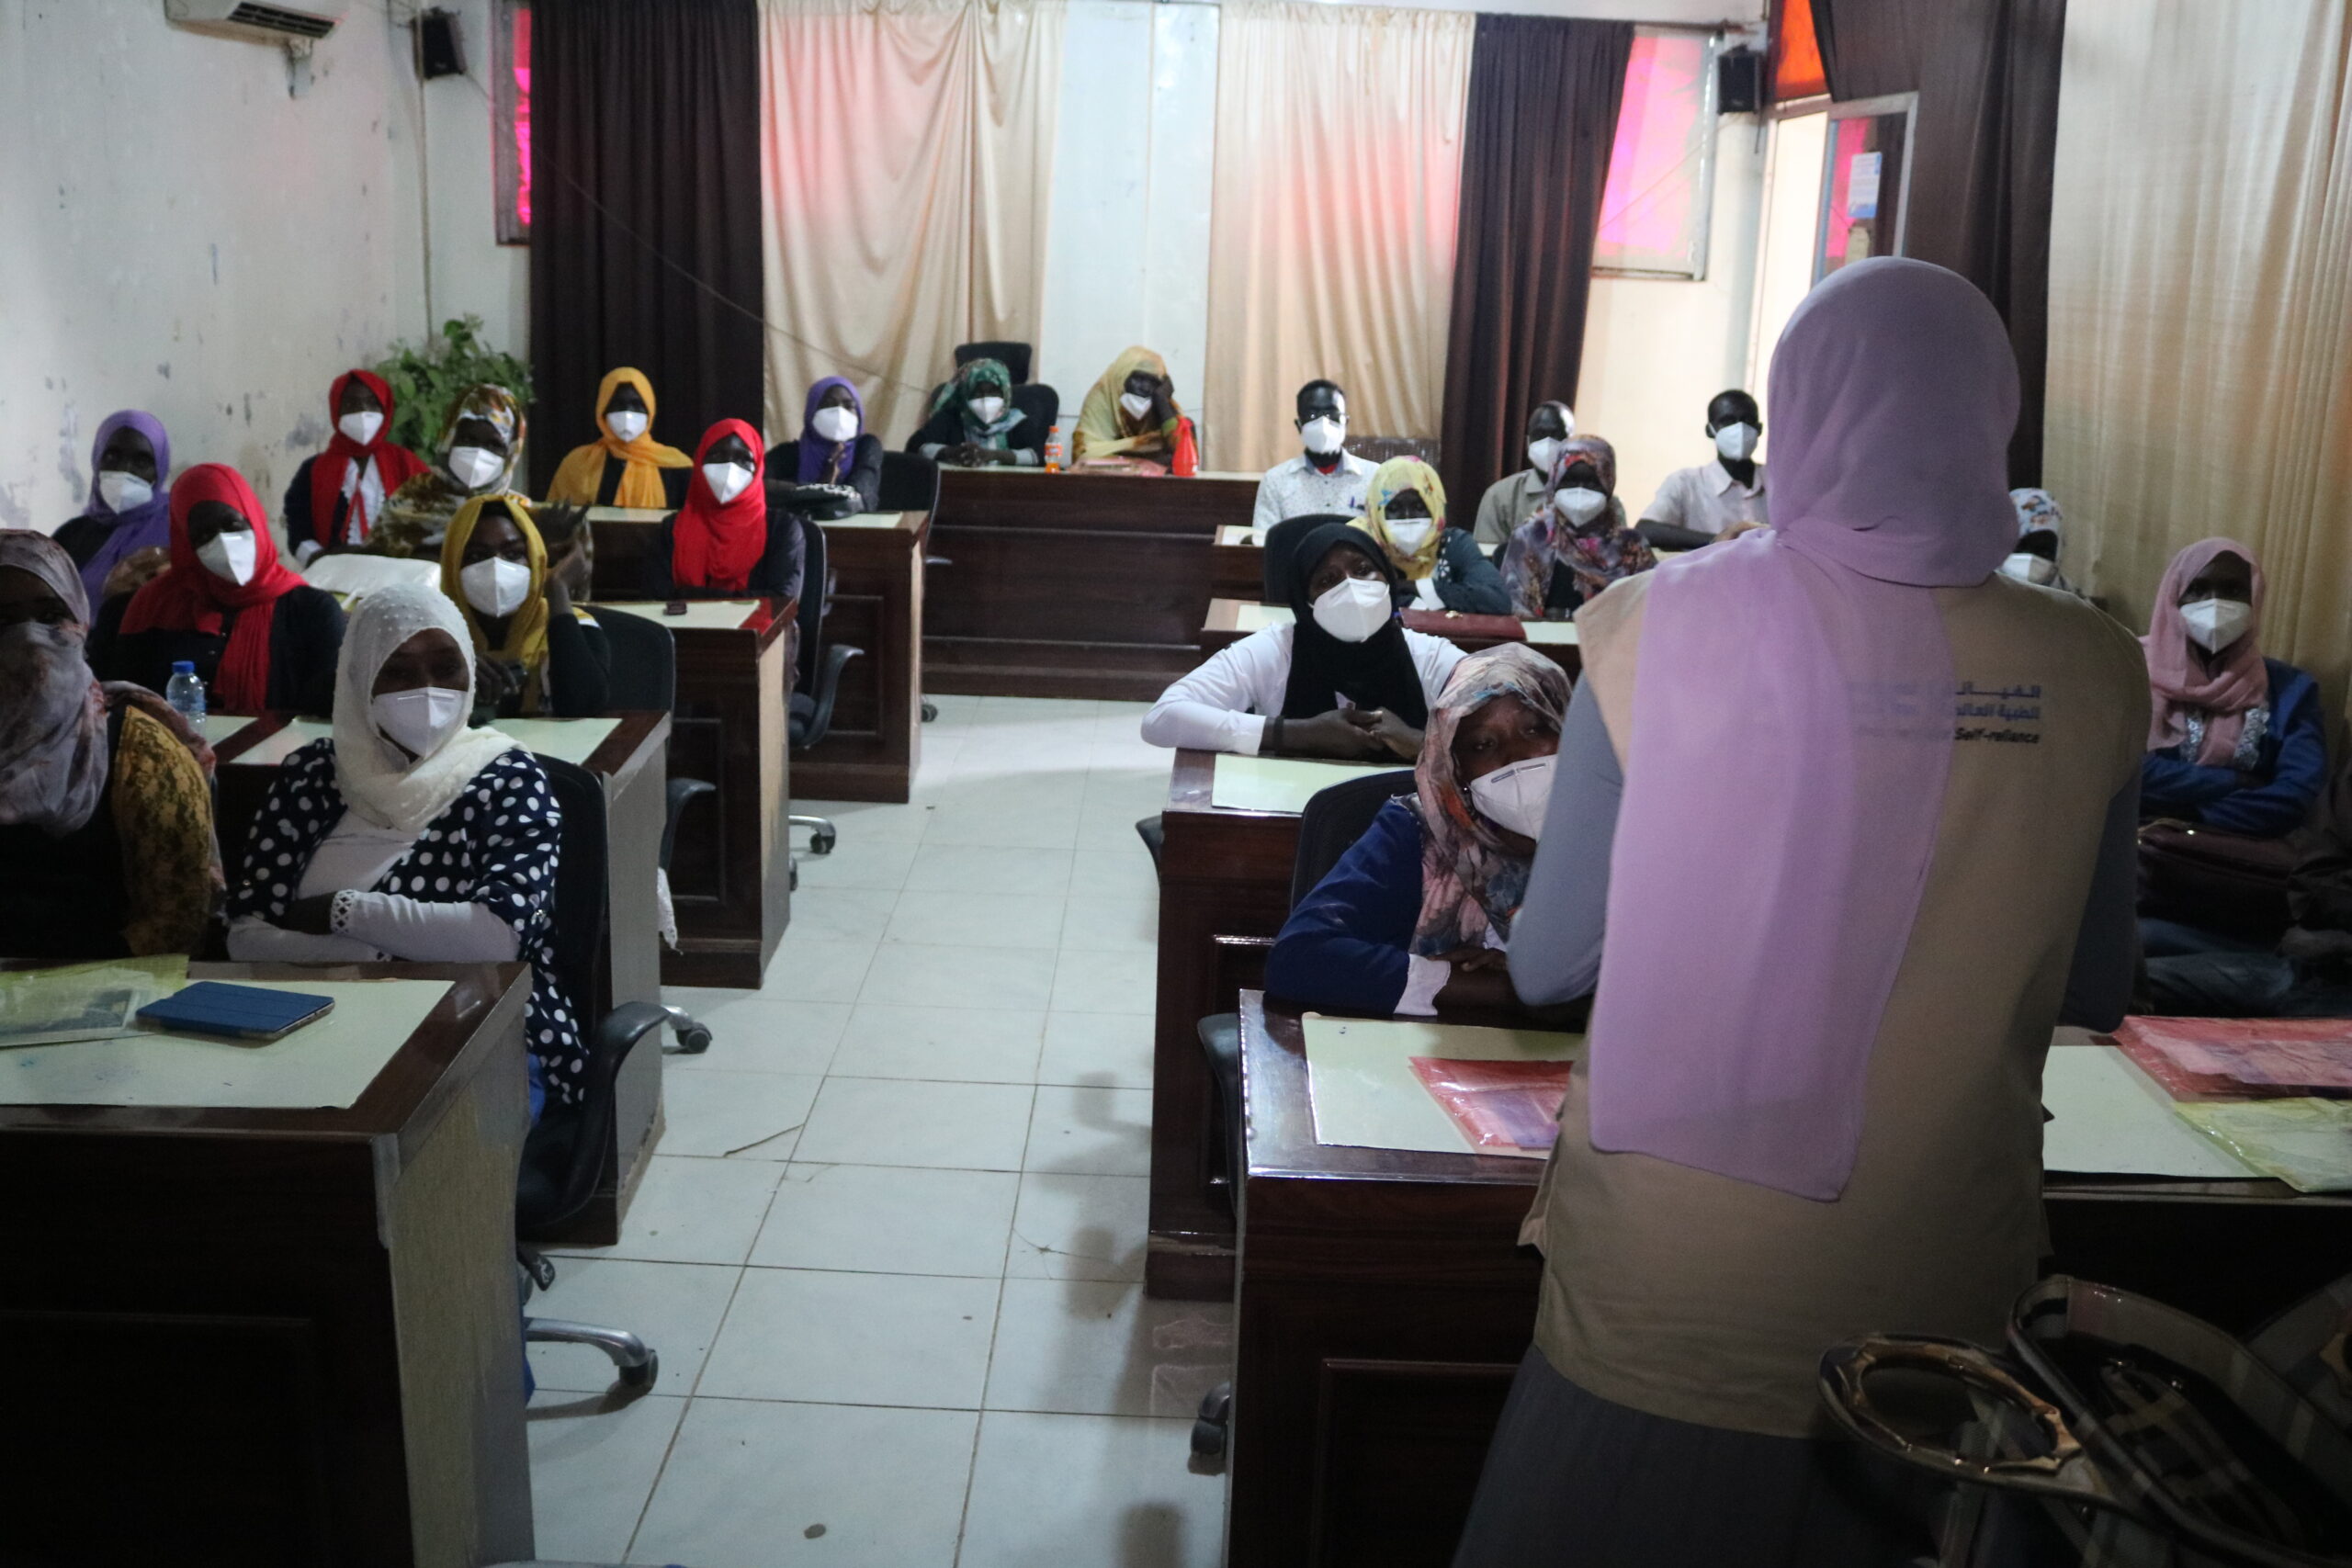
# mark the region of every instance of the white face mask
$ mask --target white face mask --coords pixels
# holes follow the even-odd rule
[[[2056,564],[2046,558],[2029,552],[2015,552],[2005,558],[1999,569],[2001,573],[2030,583],[2047,584],[2053,581],[2057,574]]]
[[[2251,604],[2234,600],[2206,599],[2179,606],[2188,638],[2209,652],[2216,652],[2232,645],[2246,634],[2255,620]]]
[[[1760,434],[1758,427],[1743,423],[1722,427],[1715,432],[1714,439],[1719,454],[1724,460],[1736,462],[1747,460],[1755,450]]]
[[[975,418],[983,424],[992,424],[1002,416],[1007,400],[1000,397],[989,396],[970,400],[967,405]]]
[[[438,687],[425,687],[377,694],[370,703],[370,716],[379,730],[422,761],[436,752],[462,723],[468,704],[466,692]]]
[[[451,475],[470,491],[483,489],[504,472],[505,461],[502,455],[485,448],[460,446],[450,450],[447,465]]]
[[[118,513],[145,505],[153,499],[153,488],[148,481],[124,470],[104,470],[97,477],[97,489],[100,497],[107,506]]]
[[[1608,497],[1599,491],[1583,488],[1572,488],[1557,492],[1562,511],[1573,525],[1580,527],[1589,524],[1606,509]]]
[[[1539,475],[1548,477],[1564,444],[1562,439],[1546,437],[1531,442],[1526,449],[1531,465]]]
[[[1312,615],[1317,625],[1332,637],[1347,643],[1362,643],[1376,633],[1393,618],[1394,603],[1388,584],[1382,581],[1350,577],[1343,580],[1312,602]]]
[[[250,529],[217,535],[198,547],[196,554],[200,563],[216,575],[241,587],[251,581],[254,572],[257,545],[254,534]]]
[[[734,463],[707,463],[703,467],[702,472],[714,495],[721,504],[731,502],[751,484],[754,472],[750,467]]]
[[[1408,556],[1415,555],[1420,550],[1435,528],[1434,521],[1428,519],[1391,519],[1385,524],[1389,538],[1398,551]]]
[[[1342,421],[1328,417],[1319,417],[1309,421],[1302,428],[1302,439],[1306,452],[1326,457],[1340,450],[1344,443],[1345,426]]]
[[[859,433],[858,416],[853,409],[839,404],[819,409],[811,421],[811,425],[821,439],[833,444],[846,443]]]
[[[1539,839],[1552,792],[1556,758],[1551,754],[1512,763],[1472,781],[1468,788],[1472,806],[1497,826],[1530,839]]]
[[[461,586],[468,602],[478,614],[493,617],[509,616],[521,607],[529,594],[530,570],[526,564],[493,557],[465,566],[459,573]]]
[[[359,412],[344,415],[338,421],[338,429],[349,440],[363,446],[370,444],[384,423],[384,414],[374,412]]]
[[[1151,412],[1154,403],[1151,398],[1132,392],[1121,394],[1119,403],[1133,419],[1141,420]]]
[[[633,442],[650,427],[650,416],[642,412],[633,411],[612,411],[605,415],[605,424],[614,437],[624,443]]]

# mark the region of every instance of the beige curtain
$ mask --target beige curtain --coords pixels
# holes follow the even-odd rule
[[[1459,189],[1464,110],[1476,25],[1474,14],[1227,0],[1220,19],[1204,456],[1216,469],[1260,470],[1297,452],[1293,395],[1303,381],[1328,376],[1348,390],[1351,430],[1359,434],[1435,437],[1440,433]]]
[[[2265,651],[2312,670],[2339,704],[2352,666],[2352,83],[2346,82],[2352,9],[2344,0],[2274,0],[2235,5],[2199,0],[2079,0],[2068,8],[2052,216],[2046,481],[2069,518],[2068,569],[2130,626],[2145,627],[2153,590],[2172,553],[2202,536],[2233,536],[2257,551],[2268,579]]]
[[[768,316],[767,433],[771,442],[797,435],[808,386],[826,374],[849,376],[865,401],[868,429],[894,450],[922,423],[929,390],[950,375],[955,344],[989,338],[1035,341],[1042,312],[1048,202],[1065,11],[1057,0],[763,0],[765,310]]]

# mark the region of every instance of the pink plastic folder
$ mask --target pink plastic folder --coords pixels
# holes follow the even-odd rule
[[[2235,1020],[2132,1016],[2119,1027],[2114,1037],[2126,1055],[2178,1100],[2239,1099],[2352,1093],[2352,1020]]]
[[[1464,1137],[1480,1152],[1523,1157],[1544,1157],[1556,1138],[1558,1113],[1569,1082],[1571,1064],[1566,1061],[1467,1060],[1415,1056],[1408,1059],[1410,1066],[1428,1092],[1447,1112]]]

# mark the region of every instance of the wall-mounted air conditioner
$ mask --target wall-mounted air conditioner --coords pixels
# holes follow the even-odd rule
[[[332,32],[342,17],[340,0],[322,0],[331,9],[318,9],[252,0],[163,0],[166,20],[190,29],[230,38],[281,44],[322,39]]]

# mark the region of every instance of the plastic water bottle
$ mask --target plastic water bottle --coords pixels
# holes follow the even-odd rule
[[[207,713],[205,684],[197,674],[192,661],[181,660],[174,663],[165,695],[168,705],[187,719],[193,726],[201,727]]]
[[[1061,422],[1057,420],[1048,431],[1044,457],[1044,467],[1046,473],[1061,471],[1064,465],[1064,445]]]

